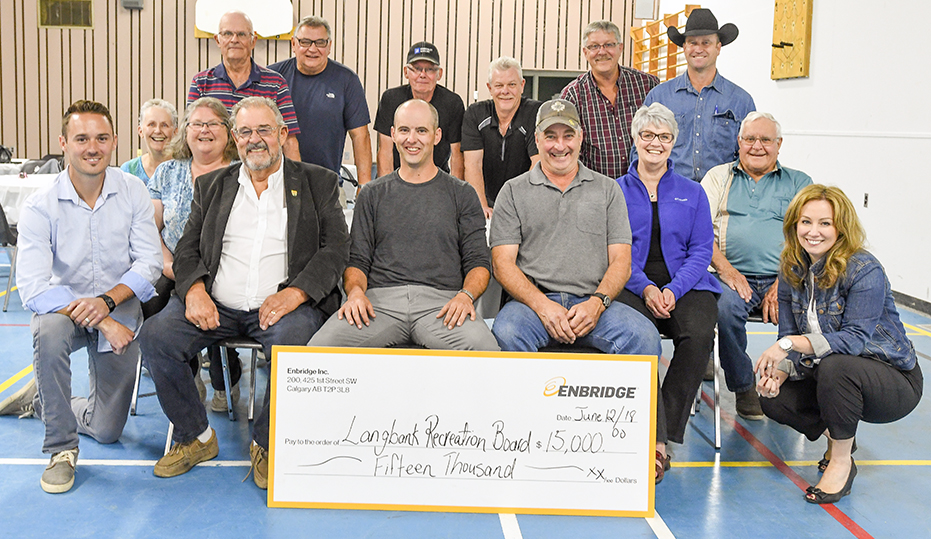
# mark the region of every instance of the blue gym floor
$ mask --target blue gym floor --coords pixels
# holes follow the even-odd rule
[[[139,399],[138,415],[130,417],[119,443],[104,446],[82,436],[75,486],[70,492],[56,496],[42,492],[38,480],[49,459],[40,452],[44,429],[39,420],[0,416],[0,433],[5,441],[0,448],[0,537],[164,537],[170,534],[189,537],[256,537],[503,538],[734,537],[786,538],[809,537],[931,537],[931,514],[922,494],[931,486],[931,405],[926,398],[908,418],[889,425],[861,424],[858,434],[857,475],[852,494],[834,505],[818,506],[803,502],[804,489],[819,478],[815,465],[825,448],[823,442],[810,443],[794,431],[767,421],[745,421],[734,414],[733,394],[723,391],[722,450],[714,452],[710,383],[704,383],[705,401],[686,432],[685,445],[671,444],[673,468],[656,490],[655,519],[360,511],[266,508],[264,494],[248,479],[250,427],[246,419],[247,371],[236,422],[230,422],[226,414],[207,413],[220,441],[220,456],[175,479],[158,479],[152,473],[153,464],[163,453],[168,423],[154,396]],[[28,318],[14,290],[8,312],[0,314],[0,401],[19,388],[31,375],[32,349]],[[927,377],[931,375],[931,318],[900,308],[901,315]],[[750,355],[755,357],[774,341],[776,327],[750,324]],[[87,393],[86,356],[82,350],[73,356],[74,394]],[[142,392],[153,392],[152,380],[143,377]],[[257,386],[264,388],[267,371],[261,370]],[[664,342],[664,353],[671,354],[671,343]]]

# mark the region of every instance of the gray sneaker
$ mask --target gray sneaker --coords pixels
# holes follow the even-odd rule
[[[226,396],[226,392],[222,390],[215,390],[210,405],[212,411],[220,413],[228,412],[228,409]],[[232,386],[231,392],[232,400],[234,408],[238,405],[240,394],[239,384],[238,383]]]
[[[41,488],[46,492],[55,494],[66,492],[72,488],[74,480],[75,469],[79,452],[78,447],[70,450],[66,450],[55,454],[51,457],[50,463],[42,475],[40,482]]]
[[[37,392],[36,381],[33,377],[25,386],[0,403],[0,415],[16,415],[22,418],[32,417],[35,415],[33,402]]]

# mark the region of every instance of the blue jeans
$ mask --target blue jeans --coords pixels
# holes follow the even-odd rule
[[[634,309],[620,302],[614,302],[602,314],[593,330],[588,334],[575,340],[576,345],[591,347],[609,354],[633,354],[658,356],[661,352],[661,344],[657,328]],[[535,312],[525,304],[512,299],[502,308],[495,319],[492,330],[502,350],[507,351],[524,351],[535,352],[548,345],[558,343],[547,332],[542,322]],[[547,298],[558,303],[567,309],[590,298],[588,296],[582,297],[564,293],[548,293]]]
[[[202,331],[185,319],[185,305],[173,295],[165,308],[144,323],[139,340],[163,410],[174,426],[173,441],[180,443],[192,441],[209,426],[204,405],[201,401],[194,383],[188,360],[199,351],[225,338],[243,336],[252,338],[262,343],[267,360],[272,361],[271,346],[276,345],[304,345],[326,320],[326,315],[321,311],[305,303],[286,315],[266,330],[260,329],[258,311],[239,311],[216,304],[221,325],[213,330]],[[253,438],[257,444],[268,449],[270,386],[269,379],[262,407],[254,422]]]
[[[719,355],[728,390],[737,393],[753,389],[756,383],[753,368],[754,363],[746,352],[747,345],[746,324],[749,314],[760,307],[764,296],[776,280],[776,276],[745,276],[752,291],[751,300],[747,302],[721,280],[722,292],[718,300]],[[715,274],[719,280],[721,275]]]

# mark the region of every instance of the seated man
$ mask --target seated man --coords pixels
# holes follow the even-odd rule
[[[468,183],[454,178],[438,168],[433,159],[433,149],[442,137],[436,110],[427,102],[413,98],[397,108],[391,130],[392,138],[401,157],[399,169],[366,185],[357,197],[351,232],[352,241],[349,264],[344,273],[344,286],[348,299],[308,343],[312,346],[344,346],[383,347],[410,343],[433,349],[498,350],[495,340],[482,318],[477,319],[473,303],[485,290],[490,277],[490,266],[483,212],[475,191]]]
[[[48,187],[30,196],[20,215],[17,282],[25,307],[33,312],[31,326],[34,343],[34,371],[37,377],[0,406],[0,415],[33,415],[42,419],[45,425],[43,452],[53,455],[41,478],[41,488],[50,493],[64,493],[73,486],[80,432],[102,443],[113,443],[120,437],[127,418],[133,391],[139,347],[134,338],[142,323],[141,303],[155,296],[154,284],[162,270],[162,255],[152,207],[143,181],[108,165],[117,142],[110,114],[103,104],[80,100],[69,107],[63,119],[60,143],[69,165]],[[83,347],[88,350],[90,397],[72,397],[71,352]]]
[[[338,281],[348,256],[348,231],[338,199],[336,174],[319,166],[284,159],[281,148],[288,134],[285,123],[273,100],[251,96],[234,105],[232,118],[241,163],[200,176],[195,184],[190,217],[175,252],[176,293],[162,311],[145,322],[141,344],[162,408],[174,426],[173,448],[155,464],[154,475],[167,478],[185,473],[198,463],[218,455],[217,437],[208,424],[205,408],[197,393],[187,360],[200,350],[225,338],[243,335],[259,340],[270,360],[272,345],[303,345],[339,303]],[[255,421],[251,451],[255,485],[267,489],[267,459],[270,391],[266,390],[264,403]]]
[[[736,394],[736,411],[742,418],[758,421],[764,417],[756,390],[753,363],[747,352],[746,322],[750,312],[760,307],[764,322],[778,323],[777,276],[783,241],[783,218],[790,201],[800,189],[812,183],[808,174],[781,166],[777,159],[782,140],[780,124],[768,113],[750,112],[741,125],[738,137],[738,161],[718,165],[707,172],[701,184],[708,196],[715,233],[712,262],[723,291],[718,300],[719,351],[727,388]]]
[[[503,351],[535,351],[552,343],[574,343],[598,349],[605,353],[659,355],[660,341],[656,328],[644,317],[627,305],[612,301],[624,287],[631,272],[631,234],[623,192],[614,180],[590,170],[578,161],[583,135],[577,109],[568,100],[549,100],[540,107],[536,123],[536,142],[541,160],[533,169],[507,182],[499,193],[491,223],[491,243],[495,276],[512,299],[502,308],[494,323],[493,332]]]

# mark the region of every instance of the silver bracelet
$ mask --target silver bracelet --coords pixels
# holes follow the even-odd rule
[[[464,289],[460,289],[457,293],[462,293],[466,295],[470,298],[470,301],[474,303],[475,299],[472,293],[463,288]]]

